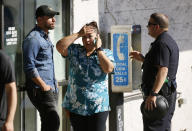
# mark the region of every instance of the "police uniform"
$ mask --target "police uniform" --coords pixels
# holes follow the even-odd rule
[[[169,32],[164,32],[158,36],[156,40],[152,43],[150,49],[146,55],[142,67],[143,71],[142,80],[142,89],[144,93],[145,96],[149,96],[154,84],[155,80],[158,70],[157,66],[167,67],[168,68],[168,72],[167,79],[168,77],[168,82],[166,85],[164,84],[159,93],[160,94],[164,96],[168,101],[169,105],[169,109],[168,112],[162,119],[158,120],[152,121],[148,119],[143,116],[144,130],[145,131],[170,131],[171,120],[175,109],[176,97],[176,87],[177,89],[176,80],[176,76],[178,65],[179,55],[179,51],[178,47],[176,43],[168,33]]]

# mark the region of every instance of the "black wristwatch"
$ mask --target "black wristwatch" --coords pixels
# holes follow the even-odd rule
[[[101,51],[103,51],[103,49],[104,48],[100,47],[96,49],[96,52]]]
[[[153,89],[150,93],[150,96],[158,96],[159,94],[154,92]]]

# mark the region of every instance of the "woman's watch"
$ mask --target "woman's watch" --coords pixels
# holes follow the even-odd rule
[[[150,93],[150,96],[158,96],[159,94],[154,92],[153,89]]]
[[[103,49],[104,48],[100,47],[96,49],[96,52],[101,51],[103,51]]]

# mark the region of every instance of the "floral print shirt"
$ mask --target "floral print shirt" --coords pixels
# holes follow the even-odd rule
[[[95,113],[107,111],[111,110],[110,109],[109,103],[108,84],[108,74],[104,73],[99,64],[99,60],[96,52],[93,52],[90,56],[86,56],[86,52],[85,47],[79,44],[73,44],[68,47],[68,54],[67,58],[68,58],[70,63],[69,76],[69,81],[66,94],[65,95],[63,103],[63,107],[71,112],[82,115],[86,116],[87,115],[91,115]],[[114,58],[111,50],[107,49],[103,50],[106,56],[113,62],[114,62]]]

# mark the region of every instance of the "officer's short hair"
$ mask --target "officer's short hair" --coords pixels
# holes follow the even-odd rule
[[[154,14],[150,14],[152,15],[149,17],[153,19],[155,24],[157,24],[162,28],[168,28],[169,24],[169,22],[168,18],[165,14],[159,13],[152,13]]]

